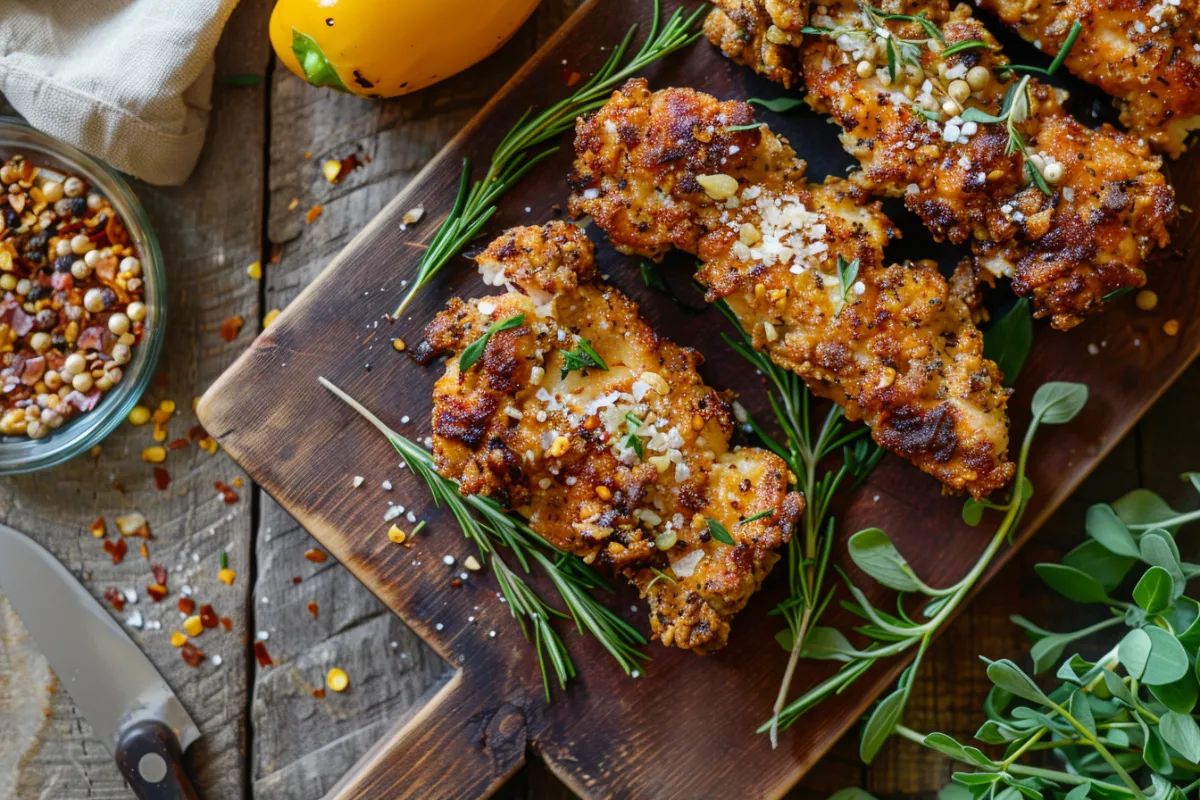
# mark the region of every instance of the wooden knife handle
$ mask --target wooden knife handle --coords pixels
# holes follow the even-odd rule
[[[144,720],[129,727],[121,733],[116,750],[116,760],[119,768],[136,796],[141,800],[200,800],[186,772],[182,754],[177,737],[165,724],[152,720]]]

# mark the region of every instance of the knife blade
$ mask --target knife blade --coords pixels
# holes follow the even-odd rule
[[[99,739],[112,754],[136,794],[145,800],[197,797],[183,769],[182,754],[200,735],[198,727],[158,671],[121,627],[54,556],[31,539],[5,525],[0,525],[0,588]]]

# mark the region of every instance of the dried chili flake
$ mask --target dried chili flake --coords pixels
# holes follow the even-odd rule
[[[451,588],[457,589],[462,587],[463,583],[461,579],[455,577],[450,583]]]
[[[211,629],[217,628],[220,622],[216,613],[211,604],[207,604],[200,607],[200,611],[199,615],[201,623],[204,628]]]
[[[230,632],[232,629],[232,622],[231,618],[227,617],[221,617],[220,622],[222,626],[226,632]]]
[[[323,212],[323,206],[318,204],[309,209],[305,216],[306,224],[312,224]]]
[[[189,597],[181,597],[178,602],[178,606],[181,613],[188,615],[192,615],[196,606],[195,601]]]
[[[145,517],[141,513],[133,512],[129,514],[117,517],[115,521],[118,529],[123,536],[132,536],[150,539],[151,538]]]
[[[293,584],[296,585],[300,584],[303,580],[301,576],[294,576],[292,580]]]
[[[243,318],[239,315],[234,315],[224,319],[221,324],[220,329],[220,335],[223,341],[228,342],[232,342],[237,338],[240,331],[244,324]]]
[[[270,251],[269,262],[271,264],[276,264],[280,263],[282,252],[282,244],[278,243],[273,243]]]
[[[168,579],[168,573],[165,567],[159,564],[153,564],[151,570],[157,584],[165,587]]]
[[[316,563],[324,563],[328,557],[327,553],[319,549],[311,548],[304,553],[304,557],[311,562]]]
[[[90,525],[89,530],[95,538],[101,539],[106,536],[106,527],[104,517],[99,517]]]
[[[156,488],[161,491],[165,490],[169,487],[171,480],[169,473],[166,469],[157,466],[153,468],[153,472]]]
[[[317,618],[319,615],[319,608],[318,603],[314,601],[310,601],[307,605],[307,608],[314,618]]]
[[[159,584],[152,584],[147,586],[147,593],[155,603],[161,602],[167,595],[167,589],[165,585]]]
[[[127,546],[124,539],[118,539],[116,540],[106,540],[103,544],[104,549],[112,558],[113,564],[120,564],[123,560],[127,551]]]
[[[178,450],[187,448],[189,444],[189,440],[185,438],[178,438],[168,443],[166,446],[168,450]]]
[[[198,441],[208,436],[202,425],[195,425],[190,427],[187,433],[187,437],[189,441]]]
[[[273,666],[274,663],[270,655],[264,642],[260,640],[255,642],[253,647],[254,653],[260,667],[264,667]]]
[[[233,488],[222,481],[218,480],[213,482],[216,490],[221,493],[226,504],[236,504],[239,500],[239,495]]]
[[[120,590],[114,587],[109,587],[104,594],[104,598],[110,602],[114,609],[118,612],[122,612],[126,604],[126,598],[124,593]]]
[[[146,543],[142,542],[139,549],[141,556],[146,560],[150,559],[148,547]]]
[[[322,687],[318,687],[320,688],[313,689],[312,694],[314,698],[319,699],[323,699],[325,696],[325,689]]]
[[[194,668],[204,661],[206,657],[205,653],[190,642],[185,642],[181,647],[181,656],[188,665]]]

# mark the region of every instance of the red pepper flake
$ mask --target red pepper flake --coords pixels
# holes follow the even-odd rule
[[[155,484],[158,490],[163,491],[167,489],[171,481],[170,475],[166,469],[157,466],[153,468]]]
[[[200,620],[203,627],[207,629],[213,629],[218,627],[219,621],[216,613],[211,604],[207,604],[200,607]]]
[[[239,495],[234,489],[226,484],[222,480],[214,481],[214,487],[221,493],[226,504],[236,504],[239,500]]]
[[[195,601],[189,597],[181,597],[178,602],[178,606],[181,613],[188,615],[192,615],[196,606]]]
[[[188,429],[187,437],[189,441],[199,441],[207,436],[205,429],[200,425],[195,425]]]
[[[319,549],[311,548],[304,553],[304,557],[311,562],[316,563],[324,563],[328,558],[327,553]]]
[[[276,264],[280,263],[282,252],[282,244],[278,243],[273,243],[270,251],[269,260],[269,264]]]
[[[254,653],[260,667],[264,667],[273,666],[274,663],[263,641],[256,641],[253,647]]]
[[[455,577],[450,584],[451,588],[457,589],[462,587],[463,583],[461,579]]]
[[[181,656],[188,665],[194,668],[199,666],[204,660],[206,656],[204,652],[196,647],[190,642],[185,642],[181,648]]]
[[[320,687],[313,690],[311,695],[316,699],[323,699],[326,693],[324,688]]]
[[[310,601],[307,605],[309,611],[315,619],[319,616],[319,610],[318,603],[314,601]]]
[[[299,584],[300,584],[303,580],[301,576],[294,576],[292,580],[292,581],[294,585]]]
[[[167,590],[165,586],[161,584],[152,584],[147,586],[147,593],[155,603],[161,602],[167,595]]]
[[[151,567],[156,583],[164,587],[166,586],[168,578],[168,573],[165,567],[159,564],[155,564]]]
[[[104,594],[105,599],[109,601],[113,607],[118,612],[122,612],[126,604],[126,597],[122,591],[114,587],[109,587]]]
[[[226,632],[230,632],[232,628],[232,622],[231,618],[227,617],[221,617],[220,622],[222,626]]]
[[[166,446],[168,450],[178,450],[187,448],[189,444],[189,440],[185,438],[178,438],[168,443]]]
[[[306,224],[312,224],[323,212],[323,206],[318,204],[309,209],[305,217]]]
[[[127,551],[127,546],[124,539],[119,539],[115,540],[108,540],[104,541],[103,546],[104,550],[111,555],[114,564],[120,564],[123,560]]]
[[[104,517],[99,517],[90,525],[89,530],[95,538],[102,539],[106,537],[106,527]]]
[[[149,553],[147,544],[143,541],[140,545],[140,554],[145,560],[149,560]]]
[[[572,87],[576,85],[582,77],[580,73],[573,70],[567,77],[565,82],[568,87]]]
[[[224,319],[221,324],[220,329],[220,335],[223,341],[228,342],[232,342],[237,338],[244,323],[243,318],[239,315],[234,315]]]
[[[113,489],[123,496],[125,493],[125,488],[120,481],[114,480],[112,484]]]

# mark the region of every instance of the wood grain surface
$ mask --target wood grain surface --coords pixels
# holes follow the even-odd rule
[[[438,370],[421,370],[389,349],[394,335],[413,341],[443,299],[458,291],[478,294],[480,286],[462,261],[395,326],[380,322],[411,275],[421,246],[450,205],[462,155],[483,159],[521,110],[563,93],[561,60],[585,73],[603,57],[595,43],[616,40],[630,21],[645,18],[647,4],[630,1],[590,5],[410,186],[364,229],[205,397],[199,412],[212,433],[284,507],[461,673],[443,686],[435,705],[421,710],[340,787],[346,796],[372,796],[420,778],[434,797],[494,788],[520,764],[528,743],[574,791],[587,795],[640,794],[771,796],[784,792],[822,755],[899,668],[878,669],[846,695],[813,711],[773,754],[764,740],[746,735],[766,715],[783,666],[766,611],[779,596],[776,582],[739,617],[731,647],[708,660],[655,648],[647,676],[625,679],[591,641],[568,638],[583,675],[549,707],[540,700],[536,667],[486,574],[456,593],[440,557],[470,552],[447,517],[430,508],[423,488],[398,466],[389,446],[317,386],[316,375],[332,378],[412,439],[428,435],[429,388]],[[1200,341],[1200,327],[1184,313],[1196,286],[1183,258],[1173,258],[1157,267],[1175,289],[1164,293],[1158,315],[1146,316],[1124,301],[1099,320],[1062,335],[1042,329],[1014,400],[1014,431],[1022,431],[1031,389],[1046,379],[1080,380],[1091,386],[1094,400],[1074,424],[1042,435],[1030,475],[1037,490],[1022,540],[1077,484],[1192,358]],[[957,519],[961,500],[939,497],[936,484],[895,459],[887,459],[842,511],[844,532],[875,524],[886,528],[920,574],[936,585],[954,579],[974,561],[989,531],[965,529]],[[641,288],[631,264],[602,244],[599,257],[615,283],[643,302],[644,312],[667,334],[706,353],[708,381],[719,386],[754,387],[754,376],[719,343],[714,312],[689,312]],[[653,86],[688,84],[724,97],[772,96],[778,93],[700,44],[649,71]],[[489,229],[548,219],[566,195],[562,179],[570,159],[564,149],[508,196]],[[799,112],[783,120],[764,114],[808,158],[812,177],[841,170],[847,162],[825,122]],[[388,499],[409,505],[431,524],[413,551],[388,543],[382,515]],[[944,251],[898,214],[907,238],[891,255]],[[1186,216],[1175,237],[1180,253],[1195,247],[1195,218]],[[427,209],[426,223],[411,231],[399,230],[399,216],[417,205]],[[1194,186],[1195,158],[1173,165],[1177,186]],[[627,617],[643,625],[636,596],[616,600]],[[765,407],[763,392],[750,389],[741,398],[753,410]],[[821,677],[823,668],[806,664],[796,689]],[[1182,323],[1178,337],[1162,334],[1161,320],[1174,316]],[[688,264],[671,264],[672,279],[682,283]],[[385,478],[397,486],[390,495],[379,488]],[[362,489],[351,488],[354,475],[367,477]],[[695,741],[681,740],[678,731],[694,731]],[[1104,355],[1089,357],[1089,343]]]

